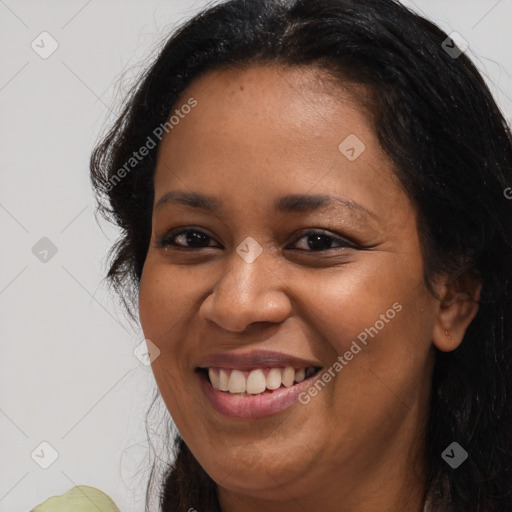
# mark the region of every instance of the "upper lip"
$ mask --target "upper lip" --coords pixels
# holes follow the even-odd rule
[[[201,360],[197,365],[198,368],[207,368],[211,367],[230,368],[244,370],[251,370],[256,368],[273,367],[291,367],[298,368],[319,367],[323,366],[317,361],[309,360],[288,354],[273,351],[256,350],[245,353],[225,352],[211,355]]]

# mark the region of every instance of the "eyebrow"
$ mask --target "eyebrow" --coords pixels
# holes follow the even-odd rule
[[[277,199],[274,204],[274,209],[279,212],[284,213],[307,213],[327,207],[340,204],[352,211],[372,218],[378,220],[377,215],[369,209],[358,203],[344,198],[326,195],[290,194]],[[157,202],[155,206],[155,211],[168,204],[178,204],[212,213],[220,213],[223,209],[223,203],[217,197],[192,192],[176,191],[171,191],[164,194]]]

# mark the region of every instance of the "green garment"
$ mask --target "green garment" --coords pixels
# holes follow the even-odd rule
[[[64,494],[52,497],[48,499],[41,504],[32,509],[31,512],[120,512],[115,504],[110,497],[98,489],[93,487],[80,485],[72,488]]]

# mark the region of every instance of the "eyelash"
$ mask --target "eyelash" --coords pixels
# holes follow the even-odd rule
[[[214,246],[196,247],[188,247],[181,245],[175,243],[175,239],[180,236],[189,233],[200,233],[208,239],[214,240],[201,230],[197,229],[187,228],[173,234],[171,233],[165,235],[158,239],[157,244],[157,248],[167,248],[171,247],[180,250],[192,251],[212,248]],[[336,247],[331,247],[327,249],[314,250],[298,249],[305,252],[323,252],[334,249],[346,248],[355,249],[359,248],[342,237],[330,234],[320,229],[305,231],[300,237],[296,239],[294,243],[296,243],[301,239],[316,235],[335,241],[342,242]]]

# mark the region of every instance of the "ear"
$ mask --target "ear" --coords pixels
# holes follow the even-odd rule
[[[452,351],[459,347],[468,327],[478,312],[482,283],[474,271],[469,270],[455,278],[445,277],[441,279],[437,289],[440,300],[438,315],[435,323],[433,335],[433,344],[440,350],[446,352]]]

